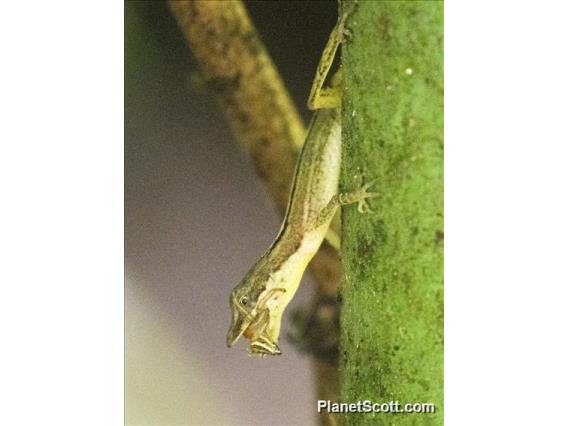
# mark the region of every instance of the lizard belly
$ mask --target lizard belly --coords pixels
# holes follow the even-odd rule
[[[275,316],[281,316],[284,310],[297,291],[303,275],[307,266],[319,248],[324,238],[327,231],[328,226],[322,226],[317,229],[305,234],[297,251],[290,256],[282,265],[279,271],[273,278],[273,288],[284,288],[286,292],[276,299],[270,309]]]

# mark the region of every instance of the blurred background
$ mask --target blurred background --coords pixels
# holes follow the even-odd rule
[[[315,402],[309,358],[301,355],[284,339],[280,339],[283,356],[260,360],[248,357],[244,341],[230,349],[225,346],[225,337],[230,321],[228,298],[231,290],[272,241],[280,227],[280,218],[230,131],[224,117],[208,94],[197,91],[191,84],[191,76],[198,68],[165,1],[125,1],[125,274],[125,420],[127,424],[161,425],[186,424],[289,424],[315,424]],[[249,12],[306,123],[310,116],[305,104],[320,54],[337,17],[337,3],[333,1],[246,1]],[[311,291],[309,280],[305,278],[283,322],[283,336],[290,327],[290,311],[309,302]]]

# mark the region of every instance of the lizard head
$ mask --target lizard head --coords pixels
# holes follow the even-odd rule
[[[280,326],[281,312],[277,305],[278,296],[287,290],[280,288],[267,289],[252,285],[245,280],[230,293],[230,303],[232,317],[231,323],[227,336],[227,346],[231,347],[242,335],[251,340],[249,351],[250,355],[276,355],[280,353],[277,343]]]

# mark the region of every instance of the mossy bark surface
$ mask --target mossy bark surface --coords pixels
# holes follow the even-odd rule
[[[380,403],[398,401],[403,409],[405,403],[431,403],[436,406],[433,414],[398,414],[376,413],[342,415],[343,423],[350,425],[439,425],[443,424],[443,3],[435,1],[358,1],[347,25],[350,34],[342,53],[344,80],[343,107],[343,158],[341,186],[343,191],[356,187],[362,178],[366,181],[378,179],[373,190],[381,194],[370,201],[373,212],[362,216],[351,206],[344,208],[342,216],[343,228],[342,255],[344,275],[340,293],[343,304],[341,330],[342,358],[341,373],[343,402],[366,400]],[[344,1],[343,7],[348,9],[353,1]]]

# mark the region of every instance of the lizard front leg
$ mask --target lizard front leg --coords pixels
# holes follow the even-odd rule
[[[314,228],[315,229],[331,220],[338,207],[354,203],[358,203],[358,211],[361,213],[371,212],[366,199],[375,197],[380,194],[367,191],[376,183],[375,179],[353,191],[345,193],[340,193],[333,196],[326,206],[321,211],[317,217]]]

